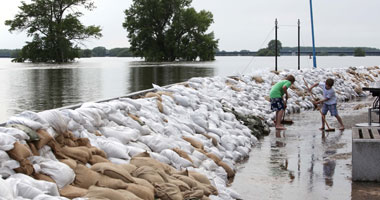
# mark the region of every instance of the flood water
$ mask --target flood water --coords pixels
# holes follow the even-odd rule
[[[331,127],[335,127],[335,132],[323,132],[319,130],[321,124],[319,111],[304,111],[300,114],[295,114],[290,117],[295,123],[287,127],[286,131],[276,131],[272,129],[270,135],[262,139],[257,146],[253,148],[250,154],[249,160],[239,166],[237,174],[231,187],[239,193],[246,200],[256,199],[265,200],[276,200],[280,199],[289,200],[303,200],[336,199],[340,200],[355,199],[359,200],[370,199],[380,199],[380,183],[353,182],[351,179],[352,175],[352,166],[351,162],[352,154],[352,138],[351,127],[358,123],[367,122],[367,109],[363,109],[359,111],[353,111],[354,103],[347,103],[340,106],[339,111],[347,130],[340,131],[336,128],[338,125],[335,118],[328,116],[327,120]]]
[[[161,86],[185,81],[192,77],[228,76],[242,74],[261,73],[274,69],[274,57],[235,57],[216,57],[216,61],[208,62],[187,62],[165,63],[146,63],[137,58],[98,58],[80,59],[73,63],[60,65],[23,63],[11,63],[11,59],[5,58],[0,58],[0,122],[4,122],[9,117],[24,110],[39,111],[91,101],[122,96],[135,91],[152,88],[152,83]],[[322,68],[337,68],[353,66],[380,66],[380,57],[350,57],[318,57],[317,64]],[[298,69],[297,56],[278,57],[278,70],[289,69]],[[312,69],[312,61],[307,57],[301,57],[301,69]]]

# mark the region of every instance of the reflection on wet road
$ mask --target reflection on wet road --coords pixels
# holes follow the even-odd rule
[[[352,183],[351,178],[351,153],[352,149],[351,140],[351,128],[340,132],[336,127],[335,132],[323,132],[319,130],[320,124],[320,116],[318,112],[308,111],[301,114],[296,114],[292,116],[294,124],[290,126],[284,131],[276,131],[272,129],[270,135],[262,139],[258,145],[252,149],[249,160],[238,167],[238,172],[231,187],[239,193],[245,199],[338,199],[380,199],[380,193],[375,191],[380,191],[380,184],[372,183]],[[352,121],[352,115],[345,116],[342,114],[343,120]],[[332,122],[337,120],[331,118],[327,118]]]

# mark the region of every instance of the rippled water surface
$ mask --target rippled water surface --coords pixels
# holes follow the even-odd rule
[[[188,62],[164,63],[145,63],[139,58],[100,58],[80,59],[74,63],[61,65],[21,63],[11,63],[11,59],[0,58],[0,122],[5,121],[8,117],[25,110],[40,111],[84,102],[121,96],[136,91],[151,88],[153,83],[161,86],[184,81],[192,77],[226,76],[239,74],[260,73],[274,69],[274,57],[217,57],[215,61],[209,62]],[[324,68],[359,66],[369,66],[380,65],[380,57],[318,57],[318,66]],[[278,58],[278,69],[297,69],[297,57],[288,56]],[[313,61],[306,57],[301,57],[301,69],[310,69]]]

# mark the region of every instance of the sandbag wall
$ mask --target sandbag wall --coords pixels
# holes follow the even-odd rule
[[[226,186],[234,176],[236,163],[247,157],[250,150],[257,140],[250,129],[239,121],[235,116],[250,118],[256,115],[271,125],[273,117],[268,100],[269,91],[272,85],[289,74],[296,76],[296,82],[289,91],[288,112],[297,112],[314,107],[307,93],[303,78],[310,84],[332,77],[336,81],[334,87],[340,101],[348,100],[356,96],[367,95],[359,89],[378,80],[379,67],[359,68],[323,70],[288,71],[230,78],[226,77],[193,78],[184,84],[179,84],[164,88],[154,85],[157,92],[146,94],[144,98],[135,99],[123,98],[101,103],[86,103],[76,109],[52,110],[37,113],[26,111],[7,120],[7,127],[0,127],[0,173],[5,180],[0,180],[5,185],[0,190],[1,194],[23,199],[64,199],[68,198],[149,199],[155,198],[166,199],[240,199],[239,195]],[[322,91],[317,88],[313,91],[320,97]]]

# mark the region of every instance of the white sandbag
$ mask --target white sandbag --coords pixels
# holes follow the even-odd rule
[[[124,159],[129,160],[130,158],[130,156],[128,154],[126,147],[122,144],[121,143],[110,140],[107,140],[103,138],[98,138],[97,141],[99,148],[106,152],[107,156],[108,157],[112,157]]]
[[[12,185],[9,185],[6,181],[1,178],[0,179],[0,186],[1,184],[0,191],[0,195],[1,193],[0,199],[2,198],[6,200],[11,200],[15,198],[13,197],[15,197],[12,189]]]
[[[73,170],[70,167],[63,163],[56,161],[50,160],[46,160],[40,163],[40,169],[43,174],[49,175],[56,183],[59,188],[62,188],[67,185],[72,183],[73,182],[75,178],[75,174]]]
[[[133,106],[135,110],[140,111],[141,107],[142,107],[141,104],[137,103],[136,101],[129,98],[121,98],[118,100],[123,101],[127,102],[127,103],[132,105]]]
[[[171,162],[168,158],[164,156],[159,154],[160,153],[153,152],[149,152],[150,156],[154,159],[166,164],[170,165],[171,163]]]
[[[108,157],[108,160],[115,164],[129,164],[129,161],[122,159],[118,158]]]
[[[70,119],[70,121],[69,121],[67,126],[68,130],[72,132],[77,131],[81,131],[85,128],[80,124],[75,121],[76,120]]]
[[[12,136],[5,133],[0,132],[0,150],[4,151],[8,151],[14,148],[14,144],[17,140],[16,138]]]
[[[190,99],[188,97],[180,95],[176,93],[174,93],[173,96],[174,101],[179,105],[186,107],[189,107],[190,105]]]
[[[165,149],[160,152],[160,154],[166,157],[171,161],[172,165],[173,166],[178,169],[180,169],[188,167],[193,166],[191,162],[190,161],[185,159],[181,157],[175,152],[174,151],[169,149]]]
[[[205,160],[204,160],[201,165],[201,167],[202,167],[209,171],[213,171],[217,169],[219,167],[213,160],[209,159]]]
[[[145,122],[146,124],[153,132],[158,133],[163,135],[165,131],[165,129],[163,125],[159,123],[155,122],[151,120],[146,120]]]
[[[103,125],[102,120],[102,113],[104,116],[104,113],[100,112],[102,111],[96,108],[82,108],[82,107],[75,110],[79,113],[80,113],[82,117],[86,120],[86,122],[85,124],[81,124],[86,128],[86,126],[90,126],[87,123],[89,123],[93,126],[95,127],[99,127]]]
[[[151,150],[147,145],[139,141],[135,141],[137,142],[132,142],[128,143],[128,146],[136,147],[142,149],[143,149],[148,152],[152,151]]]
[[[39,194],[41,195],[37,195],[34,199],[33,197],[33,200],[69,200],[68,198],[57,196],[52,196],[44,194]]]
[[[8,178],[10,176],[14,175],[16,172],[13,170],[7,167],[1,167],[0,170],[0,179],[1,177],[4,178]]]
[[[149,135],[145,136],[140,137],[140,139],[138,140],[144,143],[149,146],[152,151],[156,152],[160,152],[163,150],[167,149],[171,149],[176,147],[178,146],[175,146],[176,141],[172,139],[159,135]]]
[[[38,122],[44,125],[48,123],[48,122],[41,118],[38,114],[39,113],[36,113],[32,111],[26,111],[22,112],[23,113],[16,115],[19,117],[23,117],[31,120],[34,121]]]
[[[10,117],[6,124],[20,124],[28,127],[34,130],[35,131],[39,130],[37,129],[45,128],[41,123],[34,121],[30,119],[24,118],[26,117],[22,117],[12,116],[14,117]]]
[[[72,119],[76,122],[80,124],[84,124],[85,123],[85,119],[84,118],[78,111],[70,109],[63,109],[65,110],[61,110],[62,114],[66,115],[67,117]]]
[[[17,196],[23,196],[21,197],[32,199],[40,194],[47,194],[53,196],[59,196],[57,185],[54,183],[38,180],[33,179],[33,178],[23,174],[14,174],[5,181],[9,184],[13,186],[14,194]]]
[[[53,160],[57,161],[57,159],[52,151],[50,146],[46,145],[44,145],[39,151],[40,156],[44,158],[49,160]]]
[[[140,153],[146,152],[146,150],[138,147],[130,146],[126,146],[127,151],[130,156],[132,157]]]
[[[236,147],[234,143],[234,139],[231,136],[227,135],[223,135],[221,138],[221,145],[226,148],[226,149],[230,151],[234,151]]]
[[[207,120],[205,116],[207,114],[203,113],[199,113],[202,112],[199,108],[198,110],[194,112],[196,113],[190,115],[190,117],[194,123],[203,128],[203,129],[207,129],[208,128],[208,124]]]
[[[82,103],[81,108],[95,108],[101,110],[102,110],[103,113],[107,114],[115,112],[116,110],[108,104],[106,103],[99,103],[91,102],[87,102],[83,104]]]
[[[101,132],[107,137],[112,137],[116,138],[123,144],[127,144],[132,141],[137,141],[140,136],[140,134],[138,130],[127,127],[117,126],[119,127],[105,127],[101,128]]]
[[[43,119],[48,122],[48,123],[58,134],[62,134],[67,132],[67,126],[70,119],[61,114],[60,111],[56,110],[49,110],[45,111],[38,113],[38,117],[39,116]]]
[[[29,140],[30,137],[23,131],[15,128],[1,127],[0,128],[0,132],[5,133],[14,137],[18,140]]]

